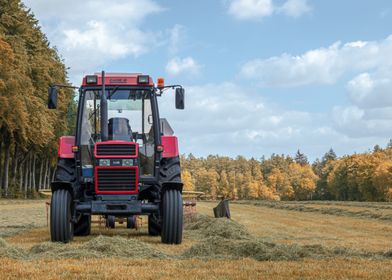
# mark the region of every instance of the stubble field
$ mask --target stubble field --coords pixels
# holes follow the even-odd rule
[[[141,221],[141,228],[137,230],[126,229],[124,224],[117,224],[115,229],[107,229],[98,224],[94,224],[91,237],[75,237],[71,244],[54,244],[49,242],[45,200],[28,201],[18,200],[0,200],[0,279],[67,279],[71,278],[86,279],[264,279],[390,279],[392,275],[392,205],[387,203],[295,202],[242,201],[231,203],[232,221],[212,218],[212,210],[216,202],[198,202],[197,207],[198,217],[185,224],[184,241],[178,246],[160,244],[160,238],[148,236],[145,220]]]

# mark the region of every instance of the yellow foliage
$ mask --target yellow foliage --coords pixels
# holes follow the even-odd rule
[[[183,186],[183,190],[188,191],[194,191],[194,184],[193,182],[191,173],[187,170],[183,170],[181,173],[181,175],[182,181],[184,185]]]

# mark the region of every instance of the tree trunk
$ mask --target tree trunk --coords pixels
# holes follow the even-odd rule
[[[41,189],[43,188],[42,184],[43,170],[44,161],[45,160],[41,159],[40,169],[39,176],[39,183],[38,188]]]
[[[51,169],[49,165],[48,172],[47,183],[47,187],[49,190],[50,186],[51,173]]]
[[[9,170],[10,152],[10,142],[7,138],[7,140],[5,143],[5,153],[4,166],[3,185],[4,192],[5,196],[8,196],[9,178]]]
[[[23,163],[19,163],[19,189],[20,193],[22,193],[23,189],[23,178],[24,176],[23,177],[24,172],[23,174],[24,169],[23,168],[24,164]]]
[[[28,163],[29,167],[28,182],[29,182],[28,185],[29,193],[31,193],[32,185],[32,155],[30,155]]]
[[[48,163],[49,165],[48,159],[46,159],[45,164],[45,169],[43,182],[43,186],[46,190],[47,188],[47,184],[48,168]]]
[[[36,154],[34,154],[33,158],[33,162],[32,175],[33,173],[32,178],[33,179],[32,182],[33,182],[32,186],[35,191],[39,191],[38,190],[36,187]]]
[[[29,171],[29,169],[28,158],[25,162],[25,168],[24,173],[25,171],[24,177],[25,175],[24,182],[24,188],[25,198],[27,198],[28,190],[28,183],[29,175],[28,177]]]
[[[54,181],[55,177],[55,170],[57,169],[53,168],[53,174],[52,172],[51,182],[50,183]]]
[[[11,166],[11,176],[13,185],[16,185],[16,180],[17,166],[19,150],[19,146],[17,142],[16,142],[14,146],[14,151],[13,158]]]

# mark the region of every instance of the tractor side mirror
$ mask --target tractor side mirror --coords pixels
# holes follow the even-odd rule
[[[50,86],[48,90],[48,108],[51,109],[56,109],[57,107],[57,88],[53,86]]]
[[[185,105],[184,107],[185,90],[182,88],[176,88],[175,94],[176,93],[175,99],[176,109],[184,109]]]

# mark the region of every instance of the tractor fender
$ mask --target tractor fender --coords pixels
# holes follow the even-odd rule
[[[180,191],[182,194],[183,187],[183,183],[181,182],[164,182],[162,183],[161,184],[161,189],[162,193],[163,193],[168,190],[172,190],[172,189]]]
[[[68,182],[58,181],[55,181],[51,182],[51,189],[52,193],[53,193],[58,190],[62,190],[61,189],[69,191],[69,192],[73,197],[74,195],[73,187],[72,183]]]

